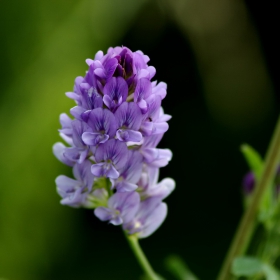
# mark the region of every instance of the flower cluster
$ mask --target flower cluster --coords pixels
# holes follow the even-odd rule
[[[150,236],[161,224],[167,215],[167,206],[162,200],[169,195],[176,185],[170,177],[158,182],[159,168],[167,165],[172,156],[171,150],[155,148],[168,128],[167,121],[172,117],[164,113],[160,103],[166,95],[166,84],[162,82],[151,81],[155,74],[155,68],[147,65],[149,58],[140,51],[133,52],[125,47],[109,48],[105,56],[101,50],[95,56],[94,60],[86,59],[89,68],[85,76],[76,78],[73,92],[66,92],[67,96],[75,101],[77,106],[70,110],[73,120],[65,114],[60,115],[61,128],[60,135],[69,146],[57,142],[53,147],[54,154],[61,162],[72,167],[75,180],[60,174],[56,179],[57,191],[62,198],[61,203],[73,207],[84,207],[94,209],[94,213],[101,221],[108,221],[115,225],[121,225],[128,234],[136,234],[140,238]]]

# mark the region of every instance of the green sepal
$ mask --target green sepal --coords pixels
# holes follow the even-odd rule
[[[179,280],[198,280],[198,279],[191,271],[188,267],[180,257],[175,255],[170,255],[165,261],[166,266],[169,271],[170,272]]]

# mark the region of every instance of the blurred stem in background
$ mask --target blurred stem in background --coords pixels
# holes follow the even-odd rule
[[[274,103],[273,88],[266,67],[257,35],[243,1],[239,0],[235,1],[227,0],[223,1],[215,0],[210,1],[206,0],[165,0],[162,8],[178,23],[189,42],[194,52],[199,72],[208,109],[213,118],[222,125],[232,130],[244,130],[258,125],[269,117],[273,111]]]
[[[279,163],[280,157],[280,118],[279,118],[276,126],[275,131],[268,149],[263,169],[262,174],[257,182],[256,188],[251,201],[243,216],[225,261],[219,276],[217,280],[227,280],[232,279],[231,270],[231,266],[235,257],[243,255],[246,253],[248,247],[256,226],[257,224],[257,216],[260,204],[265,195],[268,188],[272,186],[272,182],[275,176],[277,167]]]

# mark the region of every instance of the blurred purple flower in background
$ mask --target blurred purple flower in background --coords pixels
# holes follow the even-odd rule
[[[95,208],[94,213],[101,221],[108,221],[115,225],[122,225],[127,234],[134,234],[141,238],[147,237],[155,231],[165,219],[167,212],[167,205],[161,201],[175,189],[175,183],[173,179],[167,178],[158,183],[159,168],[166,166],[172,157],[172,152],[168,149],[160,149],[156,148],[168,128],[167,121],[172,117],[164,113],[161,102],[166,95],[167,85],[162,82],[151,81],[156,72],[155,68],[147,65],[149,58],[140,51],[133,52],[125,47],[109,48],[105,56],[101,50],[96,54],[94,60],[86,59],[89,68],[85,76],[76,78],[73,92],[66,92],[67,96],[75,101],[77,105],[70,110],[73,120],[63,113],[60,117],[62,127],[59,131],[62,138],[69,146],[57,142],[53,148],[55,156],[63,163],[73,167],[74,179],[61,175],[57,177],[56,182],[58,193],[62,197],[61,204],[77,207]]]

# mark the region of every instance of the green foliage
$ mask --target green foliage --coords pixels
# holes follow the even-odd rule
[[[269,264],[263,262],[259,259],[255,257],[245,256],[241,257],[239,257],[235,259],[233,263],[231,272],[236,276],[238,277],[242,276],[249,277],[260,276],[264,276],[266,280],[280,280],[280,276],[279,271]]]
[[[190,270],[180,257],[175,255],[171,255],[165,261],[167,269],[179,280],[198,280],[198,279]]]
[[[260,177],[262,172],[263,166],[263,160],[259,153],[250,146],[248,144],[244,144],[241,146],[241,150],[244,156],[251,171],[254,173],[256,180],[259,180]]]

